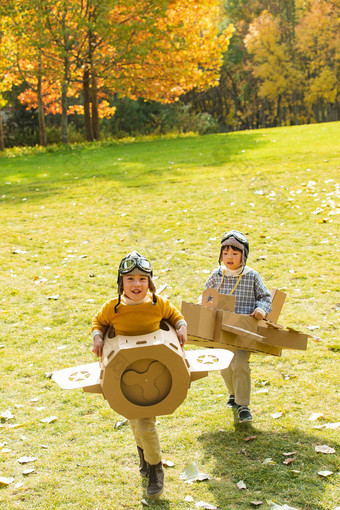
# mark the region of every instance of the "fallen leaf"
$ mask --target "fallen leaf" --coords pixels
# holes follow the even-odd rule
[[[274,465],[277,463],[271,459],[273,458],[267,458],[261,463],[264,464],[269,464]]]
[[[261,501],[250,501],[250,504],[254,506],[259,506],[263,504],[263,502]]]
[[[38,459],[35,457],[24,456],[16,460],[20,463],[23,464],[36,461]]]
[[[16,483],[14,487],[16,488],[14,489],[16,489],[20,488],[24,486],[24,483],[20,482]]]
[[[0,486],[3,485],[8,486],[10,484],[14,481],[14,478],[12,478],[0,477]]]
[[[333,474],[333,472],[325,470],[326,471],[319,471],[318,474],[323,477],[327,477]]]
[[[195,505],[196,508],[202,508],[210,510],[217,510],[217,507],[214,506],[206,502],[202,501],[198,501]]]
[[[278,413],[271,414],[272,418],[276,419],[280,418],[283,414],[283,412],[276,412]]]
[[[49,416],[51,417],[47,417],[40,420],[40,422],[47,423],[51,423],[57,420],[57,417],[55,416]]]
[[[317,420],[324,415],[322,414],[324,413],[320,413],[314,412],[316,413],[312,413],[312,414],[308,419],[308,421],[313,421]]]
[[[236,487],[237,485],[238,489],[243,490],[241,489],[245,489],[247,488],[246,485],[243,480],[239,480],[241,481],[237,482]]]
[[[5,410],[7,411],[2,412],[0,416],[2,418],[6,420],[8,420],[14,417],[14,416],[11,412],[10,410]]]
[[[296,454],[295,450],[294,452],[291,452],[283,453],[284,456],[291,456]]]
[[[286,504],[282,505],[278,505],[275,503],[271,501],[266,502],[271,505],[270,508],[270,510],[300,510],[298,509],[290,506]]]
[[[324,424],[324,427],[330,429],[336,429],[340,427],[340,422],[335,422],[337,423],[328,423]]]
[[[189,495],[185,497],[184,501],[189,502],[193,502],[194,500],[192,496]]]
[[[59,294],[55,294],[55,295],[48,296],[47,299],[50,300],[58,300],[59,298]]]
[[[318,325],[309,325],[308,324],[307,329],[312,330],[318,329],[321,327]]]
[[[187,483],[191,483],[197,480],[202,481],[207,480],[211,478],[210,475],[203,473],[199,472],[199,468],[198,467],[195,463],[191,463],[186,465],[180,475],[180,479],[185,481]]]
[[[315,451],[319,453],[331,454],[335,453],[335,449],[330,447],[326,445],[320,445],[315,447]]]
[[[148,502],[144,499],[141,500],[142,505],[147,506],[149,506]]]
[[[295,461],[295,457],[290,457],[283,461],[283,464],[288,465]]]
[[[253,440],[254,440],[258,437],[255,435],[253,436],[249,436],[245,438],[242,439],[247,442]]]
[[[114,425],[114,429],[117,429],[128,423],[128,420],[127,419],[123,419],[123,420],[116,421]]]
[[[30,474],[36,470],[32,468],[33,469],[27,469],[22,472],[23,475],[27,475]]]
[[[175,465],[173,461],[166,460],[162,460],[162,462],[163,466],[170,467],[174,467],[174,465]]]

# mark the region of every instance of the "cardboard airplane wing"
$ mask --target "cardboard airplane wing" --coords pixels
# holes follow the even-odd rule
[[[234,313],[235,297],[233,296],[219,294],[216,289],[206,289],[202,295],[202,305],[183,302],[181,310],[188,324],[188,343],[204,347],[247,350],[252,352],[280,356],[283,349],[290,349],[305,350],[307,346],[307,340],[310,335],[295,331],[290,328],[286,330],[281,325],[276,323],[285,300],[286,296],[282,291],[274,289],[272,293],[272,310],[265,320],[259,321],[250,316]]]
[[[175,329],[166,322],[161,322],[161,329],[147,335],[137,336],[126,336],[122,335],[114,336],[109,329],[104,340],[103,356],[100,363],[92,363],[53,372],[52,378],[62,389],[73,389],[82,388],[88,392],[102,393],[104,397],[115,411],[129,419],[170,414],[185,400],[191,382],[201,378],[207,376],[209,371],[221,370],[228,367],[232,359],[234,353],[224,349],[184,351],[180,346]]]

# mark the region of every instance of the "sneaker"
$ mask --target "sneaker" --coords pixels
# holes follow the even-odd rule
[[[153,498],[157,498],[161,495],[163,491],[164,481],[164,473],[163,469],[162,462],[157,463],[159,464],[153,465],[149,464],[149,477],[147,489],[147,493],[148,497]]]
[[[251,422],[252,420],[252,416],[249,407],[240,405],[238,405],[237,408],[239,420],[240,423],[247,422]]]
[[[148,475],[148,464],[145,459],[143,449],[138,446],[137,446],[140,462],[139,466],[139,470],[142,477],[147,477]]]
[[[235,401],[235,396],[233,395],[229,395],[229,399],[227,403],[227,407],[230,408],[236,407],[237,405]]]

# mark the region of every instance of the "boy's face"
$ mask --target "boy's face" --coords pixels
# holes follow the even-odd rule
[[[238,250],[236,249],[232,246],[227,246],[223,249],[222,256],[222,261],[225,266],[229,269],[231,270],[235,270],[239,268],[242,264],[242,253]]]
[[[140,274],[135,274],[131,275],[123,275],[123,290],[126,296],[131,300],[138,301],[144,298],[147,294],[149,286],[149,280],[148,276]]]

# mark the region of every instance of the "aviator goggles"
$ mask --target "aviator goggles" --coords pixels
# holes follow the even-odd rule
[[[138,257],[134,258],[129,258],[121,261],[119,269],[119,273],[122,274],[126,274],[132,271],[136,267],[143,271],[147,273],[152,273],[152,267],[150,263],[147,259],[141,257]]]
[[[246,244],[247,243],[247,239],[245,235],[238,231],[234,230],[233,230],[224,234],[221,240],[221,244],[231,237],[233,237],[242,244]]]

